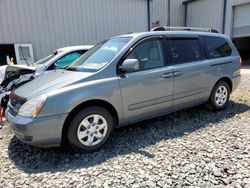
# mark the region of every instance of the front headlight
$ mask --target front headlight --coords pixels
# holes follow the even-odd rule
[[[37,117],[40,112],[46,101],[47,97],[44,93],[43,95],[38,96],[31,99],[24,103],[19,110],[18,115],[28,117]]]

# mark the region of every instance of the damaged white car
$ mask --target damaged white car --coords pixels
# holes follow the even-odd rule
[[[37,77],[41,76],[45,72],[51,70],[57,69],[61,69],[66,67],[81,56],[84,53],[94,46],[91,45],[85,45],[81,46],[73,46],[61,48],[57,50],[52,54],[38,61],[33,64],[21,65],[8,65],[0,66],[0,106],[5,109],[7,105],[8,99],[8,95],[15,89],[20,86]]]

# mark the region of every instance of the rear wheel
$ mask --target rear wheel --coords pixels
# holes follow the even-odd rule
[[[96,106],[92,106],[94,107],[88,107],[80,111],[73,119],[68,130],[68,135],[67,133],[68,140],[71,146],[75,148],[91,151],[96,149],[102,146],[107,141],[111,134],[113,130],[114,126],[114,121],[112,115],[104,108]]]
[[[208,109],[213,110],[221,110],[225,108],[228,104],[230,95],[230,89],[228,83],[224,81],[219,81],[214,87],[209,99],[208,103],[206,105]]]

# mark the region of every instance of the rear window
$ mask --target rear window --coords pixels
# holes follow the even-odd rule
[[[229,56],[232,54],[232,50],[230,46],[227,41],[223,38],[217,37],[205,36],[200,37],[202,38],[208,50],[208,54],[210,58],[217,58]]]
[[[176,38],[172,39],[169,39],[168,41],[170,49],[170,53],[175,64],[186,63],[196,61],[203,59],[203,56],[199,41],[197,38]]]

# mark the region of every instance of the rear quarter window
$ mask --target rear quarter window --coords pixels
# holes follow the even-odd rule
[[[223,38],[219,37],[205,36],[201,36],[201,37],[205,44],[207,49],[209,58],[217,58],[230,56],[232,54],[232,50],[230,46],[227,41]]]

